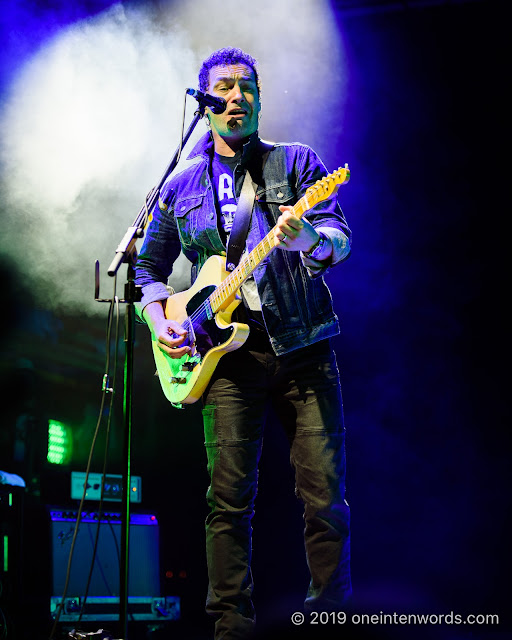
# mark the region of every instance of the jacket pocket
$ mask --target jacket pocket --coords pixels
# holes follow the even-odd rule
[[[279,185],[266,188],[265,190],[257,193],[256,200],[262,204],[269,204],[278,205],[294,203],[296,196],[294,189],[287,183],[284,183]]]
[[[204,200],[204,195],[194,197],[182,198],[177,200],[174,206],[174,212],[182,244],[184,248],[190,248],[198,231],[202,226],[198,223]]]
[[[178,199],[175,204],[174,211],[176,217],[181,218],[190,214],[191,211],[201,206],[204,199],[204,195],[194,197]]]

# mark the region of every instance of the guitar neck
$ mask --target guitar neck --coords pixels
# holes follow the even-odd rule
[[[217,312],[229,298],[231,298],[241,286],[249,277],[260,263],[276,248],[275,239],[276,226],[254,247],[251,252],[244,254],[236,268],[222,282],[210,296],[209,300],[211,305],[212,311]],[[292,212],[296,217],[301,218],[310,207],[304,202],[307,196],[303,196],[292,208]]]
[[[237,291],[258,266],[276,247],[275,233],[277,229],[277,225],[248,253],[243,255],[238,265],[220,284],[208,298],[211,308],[214,313],[221,309],[226,302],[235,295]],[[340,169],[336,172],[320,180],[307,190],[305,195],[292,207],[292,214],[299,219],[311,208],[335,193],[341,184],[348,181],[350,174],[347,164],[344,169]]]

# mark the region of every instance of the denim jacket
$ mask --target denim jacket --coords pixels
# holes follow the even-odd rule
[[[339,322],[333,310],[331,295],[322,275],[328,267],[345,260],[349,256],[351,233],[335,197],[315,205],[305,216],[312,225],[329,236],[335,249],[328,264],[309,259],[299,252],[275,249],[263,260],[253,273],[262,307],[263,320],[276,356],[338,334]],[[226,248],[219,232],[215,193],[212,185],[210,168],[213,144],[209,133],[199,140],[189,157],[198,159],[197,163],[167,180],[161,190],[159,201],[152,214],[153,218],[147,229],[136,267],[136,283],[142,287],[142,301],[135,306],[140,317],[146,304],[169,297],[166,284],[174,262],[182,251],[192,263],[192,282],[205,261],[214,254],[225,255]],[[255,132],[246,142],[240,162],[234,172],[236,197],[240,192],[247,167],[257,191],[246,244],[250,252],[275,225],[280,214],[279,205],[294,205],[314,183],[328,173],[313,149],[299,143],[271,145],[260,140]]]

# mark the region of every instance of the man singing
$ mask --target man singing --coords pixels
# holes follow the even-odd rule
[[[188,157],[197,161],[164,184],[138,259],[136,281],[144,294],[138,309],[159,348],[173,359],[188,354],[193,346],[185,328],[165,315],[164,306],[169,293],[165,286],[180,250],[192,261],[192,279],[211,255],[225,255],[247,172],[253,187],[252,211],[244,244],[249,252],[275,227],[277,250],[273,250],[241,287],[242,302],[236,311],[236,319],[250,325],[250,334],[244,345],[222,357],[202,397],[205,438],[210,483],[207,493],[206,546],[209,582],[206,611],[215,618],[215,639],[246,639],[254,629],[255,614],[252,601],[251,542],[258,464],[261,452],[266,411],[271,405],[284,427],[290,446],[290,460],[295,472],[296,494],[304,504],[305,546],[311,578],[305,601],[305,611],[343,609],[350,597],[349,508],[345,500],[345,452],[342,402],[337,363],[329,340],[340,331],[323,273],[347,258],[350,252],[350,231],[335,197],[317,204],[299,220],[290,210],[311,185],[328,173],[313,149],[301,144],[270,144],[259,139],[260,83],[256,60],[238,48],[227,48],[214,52],[202,65],[199,75],[199,90],[225,99],[228,107],[219,115],[206,108],[208,131]],[[286,523],[274,523],[277,538],[286,530]]]

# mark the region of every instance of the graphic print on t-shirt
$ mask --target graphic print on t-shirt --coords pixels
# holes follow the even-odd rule
[[[228,238],[232,228],[235,213],[237,206],[235,195],[233,172],[240,159],[240,151],[233,157],[225,157],[215,153],[212,167],[214,187],[216,191],[220,214],[220,222]]]
[[[218,181],[218,191],[217,189],[220,210],[222,218],[222,225],[227,235],[230,234],[233,222],[235,212],[237,207],[233,189],[233,176],[227,173],[220,173]]]

